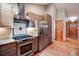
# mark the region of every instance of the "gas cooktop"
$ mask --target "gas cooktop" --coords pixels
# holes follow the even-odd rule
[[[33,37],[29,35],[20,35],[22,36],[18,35],[20,36],[13,36],[12,38],[15,40],[22,40],[27,39]]]

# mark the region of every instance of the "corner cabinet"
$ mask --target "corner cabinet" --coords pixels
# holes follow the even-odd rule
[[[12,6],[10,4],[6,3],[2,4],[0,4],[0,26],[7,27],[12,27],[13,25],[13,16],[12,11],[13,13],[12,8]]]

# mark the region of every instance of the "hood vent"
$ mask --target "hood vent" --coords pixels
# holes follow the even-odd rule
[[[18,3],[18,8],[19,12],[17,16],[16,14],[16,18],[22,20],[20,19],[25,19],[25,4],[23,3]]]

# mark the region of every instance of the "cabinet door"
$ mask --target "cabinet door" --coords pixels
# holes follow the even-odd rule
[[[34,45],[34,53],[38,52],[38,37],[37,37],[33,38],[34,43],[33,41]]]
[[[44,39],[43,44],[44,42],[44,47],[45,49],[48,45],[48,34],[44,34]]]
[[[12,26],[13,22],[12,24],[12,6],[8,4],[1,4],[1,20],[2,26]]]
[[[16,56],[17,55],[16,51],[17,53],[17,47],[16,49],[17,45],[16,47],[16,42],[13,42],[11,43],[0,45],[0,56]]]
[[[39,37],[39,50],[40,52],[43,48],[44,50],[44,36],[42,35],[40,36]]]
[[[37,16],[39,15],[31,12],[28,12],[28,17],[29,15],[30,20],[34,21],[38,19],[39,16]]]

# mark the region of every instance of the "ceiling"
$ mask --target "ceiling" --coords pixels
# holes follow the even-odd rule
[[[56,3],[55,5],[57,9],[65,8],[64,9],[66,10],[67,14],[67,16],[71,17],[74,16],[79,17],[79,3]]]
[[[35,3],[33,4],[44,5],[49,5],[51,3]]]
[[[57,9],[63,9],[64,8],[66,12],[68,17],[70,17],[75,16],[79,18],[79,3],[54,3]],[[38,3],[36,4],[43,5],[49,5],[51,3]]]

